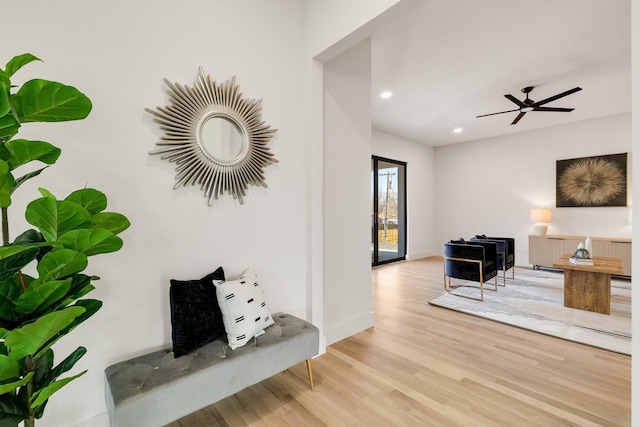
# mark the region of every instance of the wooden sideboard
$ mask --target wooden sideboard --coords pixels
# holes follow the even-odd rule
[[[580,242],[584,242],[587,236],[541,235],[529,235],[529,263],[535,267],[553,267],[553,263],[564,254],[570,254],[574,253]],[[627,276],[631,276],[632,254],[631,238],[613,238],[591,237],[592,243],[592,255],[596,256],[607,257],[621,258],[623,269],[623,275]]]

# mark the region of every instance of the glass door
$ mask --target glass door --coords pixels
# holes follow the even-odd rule
[[[406,163],[374,156],[372,156],[372,204],[371,223],[372,229],[371,246],[372,266],[405,259],[406,253]]]

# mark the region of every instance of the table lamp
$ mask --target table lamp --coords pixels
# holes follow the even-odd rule
[[[530,221],[535,223],[534,228],[534,235],[546,235],[548,227],[546,224],[552,222],[552,214],[551,209],[547,208],[532,208],[530,212]]]

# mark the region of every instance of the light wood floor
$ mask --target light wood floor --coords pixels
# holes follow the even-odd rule
[[[427,301],[442,294],[442,260],[435,258],[384,265],[373,269],[373,295],[374,327],[330,346],[325,354],[313,360],[315,390],[309,390],[304,362],[303,363],[174,423],[170,427],[230,426],[497,426],[629,426],[631,414],[631,357],[554,338],[429,305]]]

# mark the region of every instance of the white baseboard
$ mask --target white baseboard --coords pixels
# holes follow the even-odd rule
[[[436,255],[436,254],[431,251],[429,252],[421,252],[409,254],[406,255],[406,260],[409,261],[428,257]]]
[[[322,355],[322,354],[326,353],[326,352],[327,343],[326,336],[321,336],[319,340],[319,351],[318,355]]]
[[[108,416],[106,412],[105,412],[89,419],[73,425],[72,427],[109,427],[110,424]]]

